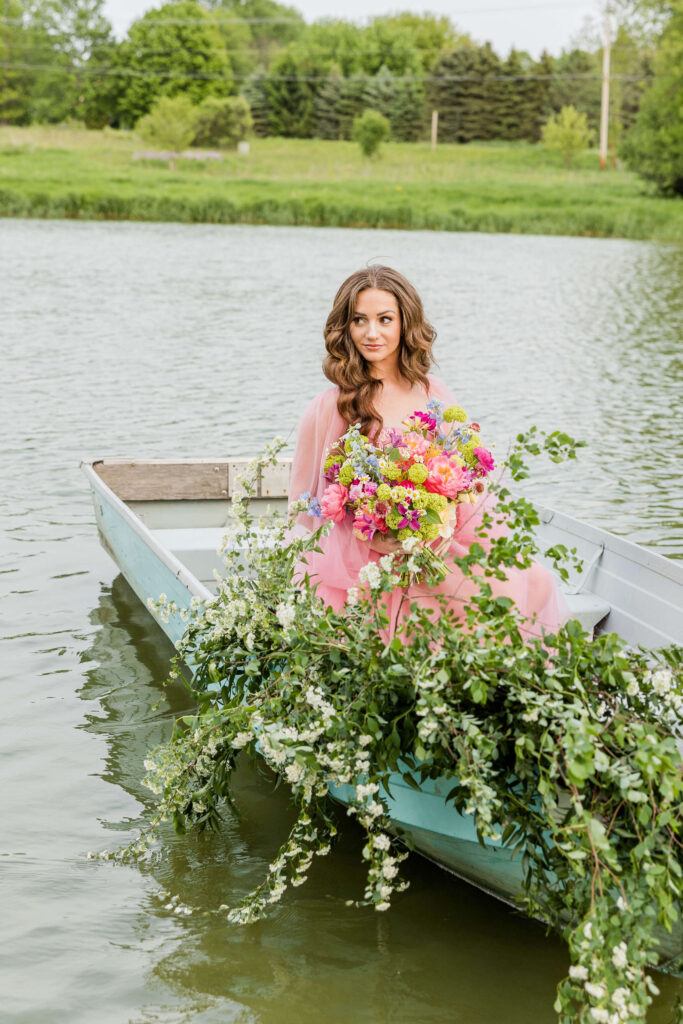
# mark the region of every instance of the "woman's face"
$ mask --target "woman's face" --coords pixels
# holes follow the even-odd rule
[[[350,335],[356,349],[375,370],[385,373],[393,369],[398,364],[398,354],[401,337],[401,317],[397,299],[392,293],[377,288],[369,288],[359,293],[350,327]]]

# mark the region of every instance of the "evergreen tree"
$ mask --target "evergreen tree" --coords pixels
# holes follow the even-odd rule
[[[550,103],[552,110],[558,112],[566,106],[574,106],[576,110],[587,114],[589,128],[595,130],[599,127],[601,100],[601,64],[597,55],[576,48],[568,53],[563,53],[555,62],[555,75],[550,93]]]
[[[294,50],[286,50],[275,60],[265,81],[265,87],[269,110],[269,134],[287,137],[311,137],[315,129],[315,99],[317,90],[315,82],[309,80],[305,64],[298,59],[299,55]]]
[[[502,79],[499,84],[498,93],[497,116],[497,133],[500,138],[508,140],[517,140],[525,137],[527,96],[526,91],[527,82],[524,81],[525,70],[521,53],[513,48],[507,58],[503,63],[501,71]]]
[[[427,95],[429,110],[438,110],[439,118],[439,139],[444,142],[456,142],[467,141],[463,136],[462,126],[464,109],[468,102],[472,78],[476,65],[476,46],[464,45],[442,55],[435,63],[428,86]]]
[[[339,138],[350,140],[354,118],[363,111],[363,101],[366,85],[366,76],[356,75],[343,80],[338,106],[339,120]]]
[[[423,132],[425,121],[425,94],[422,82],[417,79],[406,78],[396,80],[394,98],[390,114],[390,119],[392,136],[396,141],[414,142],[418,140]]]
[[[262,70],[256,70],[245,82],[240,94],[248,101],[253,123],[253,133],[260,138],[268,135],[270,123],[268,97],[266,87],[266,73]]]
[[[343,79],[339,66],[334,64],[327,76],[315,100],[315,133],[318,138],[334,140],[339,139],[340,122],[339,103],[343,85]]]
[[[547,121],[552,111],[551,102],[551,94],[555,69],[555,62],[553,57],[544,50],[538,61],[532,65],[533,78],[529,81],[525,114],[524,137],[533,142],[540,141],[542,127]]]
[[[371,109],[381,113],[388,121],[395,99],[396,91],[394,77],[384,63],[375,75],[367,79],[363,93],[362,103],[364,109]]]
[[[499,137],[500,131],[498,114],[500,97],[502,67],[500,59],[493,50],[489,42],[475,49],[476,57],[473,72],[466,95],[466,101],[463,106],[460,128],[461,141],[482,140],[490,140]]]

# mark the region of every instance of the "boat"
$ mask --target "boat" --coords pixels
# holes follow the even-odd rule
[[[218,549],[231,518],[231,495],[248,462],[240,459],[164,460],[148,461],[108,458],[81,463],[91,489],[100,540],[139,599],[145,604],[163,593],[180,609],[188,608],[193,597],[209,600],[215,591],[215,573],[224,567]],[[592,635],[614,630],[630,645],[654,648],[683,642],[683,565],[554,509],[536,506],[540,522],[536,532],[541,552],[557,544],[576,549],[583,566],[561,584],[572,614]],[[419,853],[486,892],[515,907],[522,888],[521,858],[495,841],[479,842],[471,816],[461,815],[445,798],[454,780],[426,780],[417,791],[397,773],[389,777],[390,794],[383,794],[392,822]],[[286,507],[291,460],[283,459],[263,470],[253,504],[256,514]],[[683,952],[683,931],[680,925],[670,936],[662,930],[657,954],[660,969],[672,968]],[[183,636],[185,625],[179,613],[162,620],[153,608],[148,609],[174,644]],[[350,787],[332,787],[331,794],[343,803],[348,803]]]

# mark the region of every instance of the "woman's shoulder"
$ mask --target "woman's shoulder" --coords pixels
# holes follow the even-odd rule
[[[430,395],[451,404],[455,404],[455,399],[451,390],[439,376],[428,372],[427,376],[429,387],[429,391]]]
[[[337,401],[339,390],[336,386],[325,389],[313,397],[305,407],[301,413],[300,422],[310,422],[315,421],[320,417],[327,417],[337,409]]]

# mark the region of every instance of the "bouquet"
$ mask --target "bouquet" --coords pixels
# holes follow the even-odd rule
[[[371,541],[376,533],[397,538],[408,552],[418,544],[427,545],[441,538],[443,547],[447,545],[454,532],[458,503],[475,503],[485,489],[484,479],[494,468],[493,455],[482,444],[477,423],[469,422],[464,410],[456,404],[444,409],[444,403],[432,398],[427,404],[427,412],[415,411],[402,423],[403,430],[388,430],[388,443],[378,446],[362,435],[358,424],[352,426],[328,452],[324,464],[325,476],[329,484],[311,512],[337,524],[352,516],[354,534],[360,539]]]

